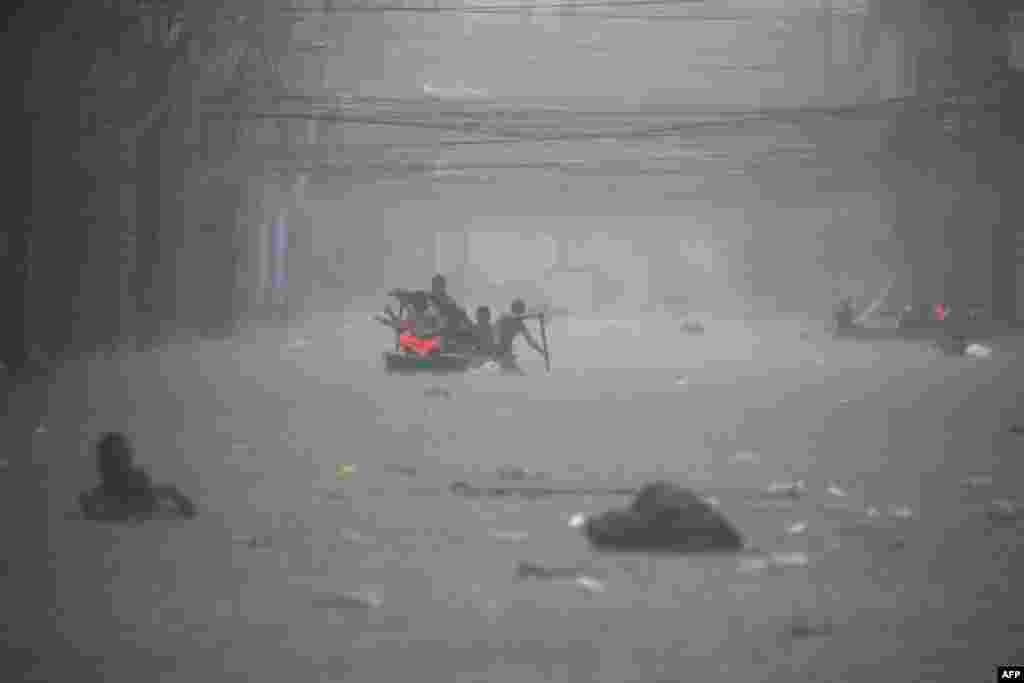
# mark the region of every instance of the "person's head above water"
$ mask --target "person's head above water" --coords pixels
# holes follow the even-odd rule
[[[124,434],[116,432],[109,432],[102,436],[96,445],[97,464],[102,476],[121,471],[132,466],[133,450],[130,442]]]
[[[514,315],[524,315],[526,311],[526,307],[525,302],[521,299],[516,299],[511,303],[510,310]]]
[[[438,295],[442,295],[446,293],[446,278],[440,274],[436,274],[431,280],[431,293]]]
[[[97,443],[96,448],[98,453],[107,454],[130,454],[131,448],[129,440],[124,434],[117,432],[108,432],[103,435]]]

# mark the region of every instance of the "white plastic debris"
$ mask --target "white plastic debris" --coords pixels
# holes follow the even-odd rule
[[[575,513],[570,519],[568,523],[570,527],[575,529],[582,528],[586,523],[586,516],[580,513]]]
[[[314,607],[329,609],[361,608],[365,609],[378,607],[382,604],[379,598],[373,593],[344,593],[336,596],[321,598],[314,601]]]
[[[575,579],[574,583],[588,593],[596,593],[605,591],[605,584],[599,580],[588,576],[580,576]]]
[[[983,359],[991,357],[992,352],[992,348],[978,344],[969,344],[965,350],[965,355],[975,358]]]
[[[803,568],[809,566],[809,559],[806,553],[796,552],[792,553],[773,553],[763,557],[745,558],[740,562],[739,571],[746,573],[756,573],[761,571],[774,569],[778,570],[794,568]]]
[[[500,542],[515,543],[525,542],[528,538],[528,533],[524,531],[491,531],[490,534],[491,538]]]
[[[765,493],[772,496],[782,496],[797,497],[807,492],[806,482],[803,480],[799,480],[795,482],[773,482],[768,488]]]
[[[780,568],[805,567],[809,565],[809,559],[806,553],[800,552],[792,553],[773,553],[771,556],[772,565]]]
[[[806,532],[809,524],[805,521],[801,521],[788,525],[786,530],[787,534],[792,535],[800,535]]]
[[[496,361],[487,361],[479,366],[471,369],[470,374],[496,374],[501,372],[501,367]]]
[[[880,512],[877,508],[872,506],[867,508],[866,512],[867,516],[871,518],[875,518],[880,516]]]
[[[827,488],[828,493],[834,496],[839,497],[845,497],[848,495],[845,490],[844,490],[835,483],[830,483]]]

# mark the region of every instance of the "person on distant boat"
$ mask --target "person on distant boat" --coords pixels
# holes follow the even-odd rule
[[[422,356],[429,356],[440,352],[442,344],[440,337],[444,325],[437,307],[431,304],[428,294],[422,291],[412,291],[394,290],[390,293],[400,300],[404,315],[395,314],[388,306],[383,315],[373,316],[377,321],[394,329],[399,333],[398,345],[400,350]]]
[[[486,306],[481,306],[476,309],[476,322],[474,326],[476,349],[479,353],[489,356],[495,356],[497,347],[494,336],[495,332],[492,322],[492,316],[490,308]]]
[[[834,313],[835,332],[839,333],[852,329],[854,326],[854,314],[852,297],[844,297],[838,305]]]
[[[474,325],[463,308],[459,306],[447,290],[447,280],[442,274],[435,274],[431,281],[431,291],[427,294],[431,304],[436,307],[442,321],[442,336],[447,343],[456,344],[461,340],[472,342]]]
[[[514,344],[517,338],[522,336],[529,346],[539,353],[542,357],[546,357],[546,353],[542,346],[538,344],[525,324],[526,308],[525,302],[521,299],[517,299],[512,302],[508,313],[502,315],[498,320],[496,332],[496,344],[495,355],[503,370],[517,374],[525,374],[519,366],[514,353]]]

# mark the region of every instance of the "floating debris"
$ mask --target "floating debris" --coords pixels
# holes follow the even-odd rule
[[[615,550],[691,552],[736,551],[743,547],[742,535],[722,515],[691,491],[670,482],[656,482],[643,486],[628,509],[614,509],[589,519],[584,528],[586,536],[592,545],[598,548]]]
[[[970,357],[981,359],[989,358],[992,354],[992,348],[978,344],[970,344],[965,349],[964,354]]]
[[[300,338],[295,340],[288,344],[287,349],[290,350],[300,350],[308,347],[311,343],[309,339],[304,338]]]
[[[834,496],[839,497],[845,497],[849,494],[835,483],[830,483],[827,487],[827,492]]]
[[[786,529],[786,533],[790,535],[800,535],[806,532],[808,528],[808,523],[804,521],[789,524]]]
[[[739,451],[730,459],[735,463],[758,463],[760,460],[760,456],[757,452],[749,451]]]
[[[993,483],[993,477],[986,475],[981,475],[979,476],[973,476],[963,479],[961,483],[963,487],[972,488],[977,488],[991,486]]]
[[[479,496],[483,494],[483,491],[477,487],[475,487],[464,481],[455,481],[449,485],[449,491],[455,495],[470,496]]]
[[[36,435],[37,434],[43,434],[48,432],[47,428],[43,425],[39,425],[35,430]]]
[[[0,459],[0,471],[4,471],[8,469],[10,467],[10,463],[9,460],[5,459]]]
[[[1020,519],[1023,510],[1021,505],[1015,501],[1004,499],[998,499],[992,501],[989,511],[989,518],[995,521],[1015,521]]]
[[[337,534],[341,540],[347,543],[357,545],[371,545],[375,543],[374,539],[367,537],[355,530],[349,529],[340,529]]]
[[[231,445],[232,451],[247,451],[251,448],[248,443],[240,442],[236,442]]]
[[[450,399],[452,398],[452,393],[446,388],[438,386],[433,386],[427,388],[424,392],[424,396],[428,397]]]
[[[587,519],[586,515],[579,513],[573,515],[570,519],[568,523],[571,528],[579,529],[585,526]]]
[[[789,635],[795,639],[805,639],[817,637],[827,637],[832,635],[833,629],[833,625],[829,619],[819,624],[812,624],[808,617],[800,616],[793,619],[789,625],[788,630]]]
[[[584,574],[580,569],[572,567],[549,567],[535,563],[524,561],[518,561],[516,573],[518,579],[576,579]]]
[[[599,580],[585,575],[583,576],[578,576],[574,581],[575,584],[584,590],[589,593],[597,593],[606,591],[605,584]]]
[[[807,486],[805,480],[799,480],[795,482],[787,482],[783,483],[777,482],[770,484],[768,488],[762,492],[763,497],[778,498],[785,497],[795,499],[807,494]]]
[[[903,505],[898,505],[896,506],[889,506],[888,511],[888,516],[901,519],[907,519],[913,517],[913,512],[910,507]]]
[[[717,497],[711,496],[707,496],[700,499],[707,504],[713,507],[717,507],[720,505],[720,501]]]
[[[469,370],[470,374],[496,374],[501,372],[501,367],[496,361],[488,361],[476,367]]]
[[[240,545],[244,545],[250,548],[257,549],[269,549],[273,544],[273,539],[268,535],[261,536],[234,536],[232,540],[234,544]]]
[[[676,385],[683,386],[688,385],[689,381],[687,377],[683,376],[684,377],[678,377],[675,382]]]
[[[875,518],[880,516],[880,511],[875,507],[869,507],[866,509],[866,513],[869,518]]]
[[[313,607],[323,609],[367,609],[380,607],[382,603],[373,593],[346,593],[339,595],[326,597],[317,599],[313,601]]]
[[[387,468],[388,470],[405,476],[411,478],[417,476],[418,471],[414,466],[392,465]]]
[[[524,531],[491,531],[489,535],[493,539],[500,542],[516,543],[525,542],[528,538],[528,533]]]
[[[792,553],[772,553],[762,557],[742,558],[738,570],[743,573],[755,573],[767,570],[779,570],[795,568],[805,568],[809,566],[809,559],[806,553],[800,552]]]
[[[1010,426],[1009,432],[1020,436],[1024,436],[1024,425],[1015,424]]]
[[[497,473],[500,480],[513,481],[540,480],[546,478],[544,474],[531,471],[525,468],[516,466],[504,466],[498,469]]]
[[[354,465],[338,465],[336,469],[336,478],[339,480],[344,480],[349,478],[357,472],[357,467]]]

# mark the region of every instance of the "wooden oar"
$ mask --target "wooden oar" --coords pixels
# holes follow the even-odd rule
[[[539,316],[539,321],[542,343],[544,350],[545,364],[547,373],[550,373],[551,369],[550,364],[550,355],[546,333],[545,318],[544,314],[542,312]]]
[[[537,319],[539,322],[542,344],[544,352],[546,371],[550,374],[550,354],[547,339],[544,313],[540,312],[528,313],[514,317],[520,320]]]

